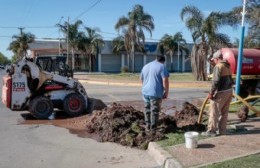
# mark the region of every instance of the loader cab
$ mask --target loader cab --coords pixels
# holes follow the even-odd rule
[[[66,56],[37,56],[35,60],[36,65],[40,67],[43,71],[46,71],[51,73],[58,74],[63,76],[72,77],[73,79],[73,73],[71,69],[66,63]]]

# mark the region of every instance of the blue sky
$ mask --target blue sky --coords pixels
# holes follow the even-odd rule
[[[38,39],[45,38],[56,38],[63,37],[62,33],[59,34],[58,28],[54,26],[60,21],[62,23],[70,18],[70,22],[74,22],[77,18],[83,21],[84,25],[90,27],[97,27],[100,29],[102,37],[106,40],[110,40],[117,36],[114,26],[121,16],[126,16],[129,11],[131,11],[134,5],[139,4],[144,7],[144,11],[153,16],[155,25],[155,29],[151,38],[147,36],[147,41],[158,41],[165,33],[172,35],[179,31],[183,33],[183,35],[187,42],[192,42],[190,33],[186,28],[184,23],[180,18],[180,13],[183,7],[189,5],[193,5],[199,8],[206,15],[213,11],[230,11],[233,7],[242,6],[242,0],[159,0],[80,0],[0,0],[0,52],[9,58],[13,55],[11,51],[7,51],[9,44],[12,40],[12,36],[20,33],[19,27],[24,27],[23,31],[33,33]],[[235,29],[228,27],[224,27],[219,32],[228,34],[232,40],[240,37],[240,29]]]

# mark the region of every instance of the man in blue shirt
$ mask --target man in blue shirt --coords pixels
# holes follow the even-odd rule
[[[142,92],[144,101],[145,109],[144,114],[145,118],[146,128],[149,130],[156,130],[157,124],[159,118],[159,114],[161,106],[162,99],[166,99],[168,97],[169,91],[169,73],[164,65],[165,60],[164,56],[159,55],[155,60],[149,63],[144,66],[141,72],[140,78],[142,82]]]

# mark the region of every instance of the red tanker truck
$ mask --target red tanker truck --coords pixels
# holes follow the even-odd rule
[[[249,95],[251,95],[260,94],[260,50],[258,49],[243,49],[243,55],[242,64],[241,77],[240,96],[245,97]],[[234,80],[236,76],[237,67],[237,63],[238,53],[239,52],[238,48],[222,48],[221,51],[222,49],[223,58],[229,62],[231,67],[231,71],[233,75]]]

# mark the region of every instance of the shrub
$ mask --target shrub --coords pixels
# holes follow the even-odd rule
[[[122,67],[121,68],[121,73],[125,73],[130,71],[129,70],[128,66],[124,66]]]

